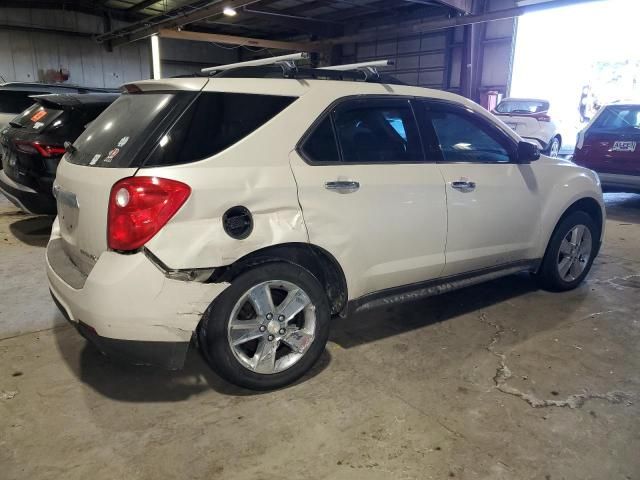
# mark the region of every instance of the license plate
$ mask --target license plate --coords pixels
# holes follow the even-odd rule
[[[636,146],[636,142],[632,141],[616,141],[612,147],[612,151],[623,152],[635,152]]]
[[[511,123],[506,123],[506,125],[510,128],[515,131],[517,130],[517,124]]]

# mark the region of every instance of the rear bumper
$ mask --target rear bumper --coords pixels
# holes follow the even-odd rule
[[[61,312],[72,326],[87,340],[106,356],[117,359],[136,365],[151,365],[163,367],[172,370],[179,369],[183,366],[190,342],[164,342],[138,341],[114,339],[98,335],[94,328],[80,321],[76,322],[70,320],[65,309],[54,294],[50,291],[52,297]]]
[[[36,191],[26,186],[17,183],[7,176],[5,170],[0,170],[0,190],[14,205],[28,213],[39,214],[55,214],[57,209],[55,200],[52,195],[47,195]]]
[[[57,247],[62,240],[57,237],[57,219],[47,249],[46,262],[50,291],[56,303],[67,319],[87,338],[106,354],[120,356],[139,364],[151,364],[179,368],[182,364],[193,334],[204,312],[211,303],[229,284],[207,284],[169,279],[141,253],[125,255],[107,251],[101,255],[89,274],[84,279],[81,271],[72,272],[73,265]]]

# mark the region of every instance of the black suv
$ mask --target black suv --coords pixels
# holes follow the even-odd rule
[[[95,88],[66,84],[50,84],[34,82],[9,82],[0,84],[0,129],[7,125],[12,119],[33,104],[32,96],[46,94],[63,94],[86,93],[118,93],[118,90],[102,88]]]
[[[18,207],[30,213],[39,214],[56,214],[56,203],[52,193],[52,187],[58,163],[65,152],[64,142],[68,141],[72,143],[81,134],[85,127],[106,109],[119,95],[112,93],[100,93],[96,94],[59,94],[35,96],[30,100],[37,102],[15,118],[0,133],[0,153],[2,161],[0,172],[0,191]]]

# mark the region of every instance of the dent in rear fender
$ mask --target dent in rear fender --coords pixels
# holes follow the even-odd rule
[[[177,215],[147,244],[147,248],[165,264],[174,269],[218,267],[228,265],[248,254],[264,247],[291,242],[308,242],[307,231],[297,197],[297,190],[292,173],[287,163],[282,165],[237,167],[202,169],[197,167],[168,170],[157,175],[185,182],[191,186],[192,194]],[[253,230],[247,238],[238,240],[228,235],[223,227],[222,219],[225,212],[233,206],[242,206],[248,209],[253,219]]]

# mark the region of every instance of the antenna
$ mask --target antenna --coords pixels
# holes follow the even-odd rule
[[[228,70],[241,67],[261,66],[265,65],[280,64],[288,68],[292,68],[295,67],[295,61],[309,58],[309,54],[304,52],[284,55],[248,61],[222,65],[213,67],[209,67],[201,69],[201,73],[208,73]]]

